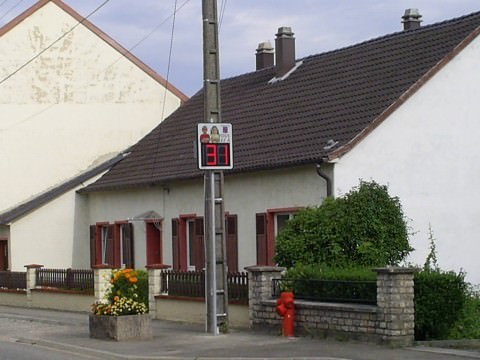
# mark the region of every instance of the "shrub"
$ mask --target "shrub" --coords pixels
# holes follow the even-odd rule
[[[337,198],[327,198],[321,206],[302,210],[291,220],[287,223],[276,239],[276,261],[282,266],[291,267],[298,263],[309,264],[324,264],[329,266],[342,267],[351,265],[368,266],[374,267],[378,266],[395,265],[404,259],[413,250],[409,245],[407,224],[398,198],[389,196],[387,187],[373,182],[367,182],[361,181],[359,186],[353,189],[343,197]]]
[[[449,339],[480,339],[480,292],[471,286],[470,285],[465,299],[465,303],[458,319],[449,334]]]
[[[451,329],[461,315],[467,296],[467,284],[463,273],[446,272],[438,270],[425,270],[415,274],[415,340],[447,339]]]

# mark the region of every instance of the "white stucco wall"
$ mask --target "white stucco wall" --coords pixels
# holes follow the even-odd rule
[[[9,257],[10,271],[25,271],[24,266],[30,264],[40,264],[50,268],[74,268],[81,269],[90,268],[88,208],[85,196],[80,195],[75,192],[86,185],[98,179],[101,175],[97,175],[83,184],[65,193],[53,200],[11,223],[9,227]]]
[[[0,184],[4,190],[0,199],[0,211],[7,209],[73,176],[135,143],[161,121],[162,115],[167,116],[180,105],[180,100],[153,78],[84,26],[80,25],[11,77],[0,84],[0,170],[3,175]],[[0,53],[5,54],[0,59],[0,80],[4,79],[32,59],[77,24],[76,20],[52,3],[49,3],[0,37]]]
[[[224,195],[225,199],[225,211],[237,216],[238,224],[238,242],[239,270],[256,263],[255,213],[264,212],[268,209],[312,206],[320,204],[326,196],[326,190],[325,181],[317,175],[314,165],[295,168],[269,171],[256,172],[225,177]],[[172,265],[171,219],[186,214],[195,214],[203,217],[204,209],[204,199],[203,180],[171,184],[166,188],[157,187],[135,190],[88,193],[90,224],[106,221],[112,222],[132,219],[147,211],[153,210],[163,217],[163,243],[164,263]],[[134,227],[135,261],[136,267],[142,267],[146,264],[145,226],[143,221],[133,221]],[[88,238],[85,242],[88,247]]]
[[[370,180],[389,185],[390,194],[400,198],[406,216],[411,219],[410,224],[414,233],[412,244],[415,250],[410,260],[423,266],[428,250],[428,229],[430,223],[436,240],[438,262],[442,269],[464,269],[467,273],[467,279],[476,283],[480,283],[480,270],[478,237],[480,233],[480,193],[476,187],[480,173],[480,163],[478,159],[480,148],[478,137],[480,132],[478,90],[480,82],[480,39],[477,38],[405,103],[351,151],[335,164],[335,193],[346,193],[353,186],[358,185],[359,179]]]

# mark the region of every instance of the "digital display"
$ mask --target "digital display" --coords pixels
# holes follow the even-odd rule
[[[231,124],[219,123],[200,123],[198,125],[197,134],[199,168],[208,170],[221,169],[233,169],[232,137],[232,128]]]

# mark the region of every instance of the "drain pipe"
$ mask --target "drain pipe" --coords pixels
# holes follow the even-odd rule
[[[325,162],[321,161],[320,162],[316,164],[316,171],[318,175],[326,181],[327,193],[327,197],[329,197],[333,196],[332,181],[332,180],[328,175],[323,172],[322,171],[322,164]]]

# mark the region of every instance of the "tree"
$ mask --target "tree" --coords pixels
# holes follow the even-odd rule
[[[288,222],[278,236],[276,242],[276,261],[282,266],[293,267],[296,263],[309,264],[320,264],[330,266],[345,266],[349,265],[374,266],[382,266],[399,264],[413,249],[409,246],[409,236],[407,223],[399,199],[389,195],[387,186],[380,185],[375,182],[360,181],[360,185],[354,188],[344,196],[335,199],[327,198],[321,206],[302,210],[293,219]]]

